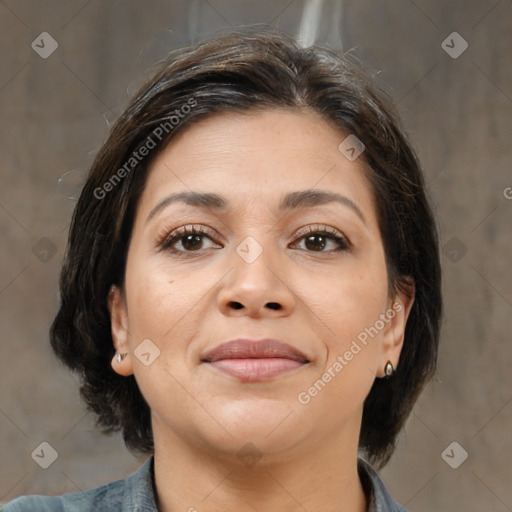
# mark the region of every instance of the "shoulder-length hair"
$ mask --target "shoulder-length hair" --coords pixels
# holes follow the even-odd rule
[[[123,285],[127,252],[137,204],[147,178],[150,164],[179,130],[219,112],[243,112],[277,108],[298,111],[314,111],[340,130],[340,135],[354,135],[364,144],[365,150],[360,159],[372,187],[385,252],[389,290],[393,297],[397,290],[407,291],[407,284],[412,279],[415,285],[415,298],[406,327],[403,347],[397,371],[391,379],[376,379],[365,401],[359,443],[360,449],[369,461],[380,467],[387,463],[396,445],[397,438],[421,390],[435,373],[442,308],[438,233],[418,160],[405,135],[392,102],[355,63],[346,57],[319,46],[301,48],[291,36],[268,31],[248,31],[230,33],[172,53],[129,103],[94,160],[73,215],[60,281],[61,304],[50,331],[51,346],[58,358],[81,377],[80,393],[102,431],[108,433],[121,430],[128,450],[142,454],[154,453],[154,447],[149,407],[138,388],[134,376],[122,377],[110,368],[114,351],[107,297],[112,284]]]

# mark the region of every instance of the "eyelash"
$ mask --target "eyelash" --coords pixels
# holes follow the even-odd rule
[[[174,254],[193,256],[202,252],[204,252],[200,249],[195,251],[179,250],[172,246],[186,236],[193,235],[205,236],[216,244],[218,244],[212,231],[202,226],[196,226],[192,225],[178,228],[169,233],[165,233],[157,237],[157,245],[160,251],[168,251]],[[352,247],[351,242],[336,229],[332,227],[323,225],[310,225],[297,231],[294,236],[295,240],[294,245],[304,240],[309,235],[321,235],[334,242],[339,246],[337,249],[325,251],[315,251],[304,249],[299,250],[314,253],[327,253],[349,251]]]

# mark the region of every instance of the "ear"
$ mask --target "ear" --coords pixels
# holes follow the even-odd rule
[[[123,291],[117,286],[113,284],[108,296],[108,307],[110,315],[111,325],[111,333],[114,346],[117,354],[127,354],[120,363],[114,356],[111,363],[113,370],[120,375],[125,376],[133,375],[133,367],[129,342],[128,318],[125,295]]]
[[[406,325],[408,317],[414,302],[415,294],[415,285],[413,280],[409,277],[407,283],[405,292],[398,291],[396,297],[389,299],[388,308],[385,315],[389,320],[384,332],[379,368],[377,373],[377,377],[385,377],[384,368],[389,360],[396,371],[399,362],[400,355],[403,345]]]

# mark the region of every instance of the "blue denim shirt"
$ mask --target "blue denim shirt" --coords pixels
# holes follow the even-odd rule
[[[90,490],[64,494],[60,496],[46,496],[32,495],[19,497],[6,504],[1,512],[158,512],[154,490],[154,456],[150,456],[138,470],[121,480],[102,485]],[[370,465],[359,458],[358,467],[359,475],[369,503],[368,512],[408,512],[402,507],[391,498],[382,481]]]

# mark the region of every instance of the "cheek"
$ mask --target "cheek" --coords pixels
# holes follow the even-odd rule
[[[198,270],[178,268],[175,263],[162,257],[144,259],[135,255],[128,261],[126,278],[129,318],[129,329],[133,348],[143,339],[148,338],[154,342],[162,352],[170,355],[186,349],[185,338],[195,330],[200,323],[203,305],[210,299],[208,292],[219,279],[214,271],[206,272]]]
[[[366,261],[354,259],[351,263],[337,272],[337,277],[331,276],[327,284],[321,287],[323,293],[317,292],[316,297],[318,315],[329,329],[323,331],[328,335],[323,339],[327,352],[326,368],[330,368],[332,373],[336,368],[341,372],[339,364],[334,370],[332,366],[341,358],[344,374],[350,374],[352,379],[365,381],[374,370],[380,349],[380,341],[388,324],[383,324],[379,316],[385,312],[388,299],[387,291],[387,273],[383,259],[376,257],[370,258]]]
[[[183,363],[187,360],[186,353],[187,349],[186,336],[190,325],[197,321],[194,307],[204,293],[199,285],[194,287],[191,281],[197,278],[193,274],[172,272],[172,266],[164,262],[133,256],[128,260],[126,276],[126,290],[128,301],[128,325],[131,349],[134,353],[134,374],[140,390],[152,409],[158,409],[172,397],[186,398],[181,395],[183,391],[172,375],[180,381],[187,370]],[[137,355],[143,352],[150,352],[150,365],[145,365],[142,358]]]
[[[132,260],[132,264],[127,266],[126,290],[128,299],[129,325],[131,335],[137,337],[141,335],[151,338],[160,339],[163,333],[173,325],[175,309],[169,309],[166,304],[173,292],[173,283],[171,278],[157,268],[152,268],[145,264],[137,264],[136,260]]]
[[[321,338],[326,350],[326,358],[319,361],[315,378],[311,380],[309,388],[303,390],[303,399],[308,399],[313,407],[311,411],[320,414],[327,409],[332,411],[332,416],[344,421],[361,406],[369,392],[375,379],[380,349],[380,341],[384,330],[373,330],[380,314],[385,312],[387,293],[387,283],[384,276],[377,276],[375,272],[358,274],[351,272],[339,277],[334,288],[332,279],[329,293],[318,294],[318,315],[329,328],[322,331],[327,334]]]
[[[331,329],[332,333],[335,338],[347,340],[347,335],[358,334],[353,329],[360,330],[374,324],[386,307],[388,294],[386,265],[378,258],[367,258],[366,261],[354,258],[327,275],[317,276],[309,282],[309,302],[321,313],[322,318]]]

